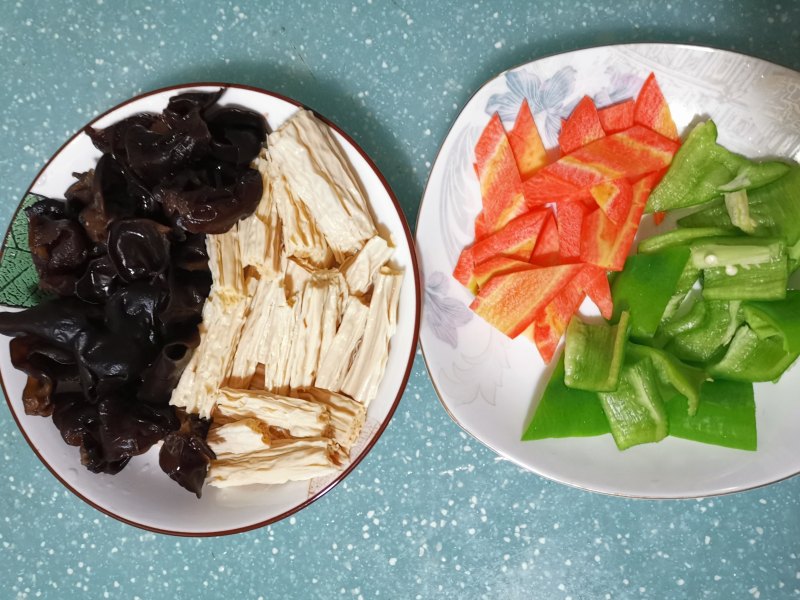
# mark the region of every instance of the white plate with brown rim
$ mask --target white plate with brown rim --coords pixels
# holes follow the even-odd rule
[[[420,284],[412,237],[401,209],[388,184],[375,165],[359,146],[337,126],[323,118],[331,128],[362,186],[379,227],[390,235],[396,247],[393,262],[405,272],[400,294],[396,332],[391,341],[387,366],[376,397],[369,405],[366,421],[358,441],[351,451],[349,464],[335,477],[273,486],[247,486],[243,488],[219,489],[206,486],[199,500],[167,477],[158,466],[158,446],[135,458],[117,475],[93,474],[81,465],[78,448],[65,445],[51,419],[24,414],[21,398],[26,376],[11,365],[7,338],[0,343],[0,376],[9,407],[23,435],[42,462],[67,488],[95,508],[126,523],[160,533],[194,536],[221,535],[241,532],[272,523],[295,513],[322,496],[349,474],[372,448],[388,424],[400,400],[413,363],[419,327]],[[173,86],[137,96],[109,110],[88,124],[100,129],[130,115],[143,112],[161,112],[171,96],[188,90],[207,91],[227,88],[219,103],[237,105],[264,114],[273,131],[301,107],[299,103],[274,93],[252,87],[216,82]],[[92,168],[101,155],[82,129],[68,140],[43,167],[26,193],[61,199],[73,179],[72,174]],[[19,239],[15,242],[8,234],[4,246],[5,259],[10,259],[16,245],[26,245]]]

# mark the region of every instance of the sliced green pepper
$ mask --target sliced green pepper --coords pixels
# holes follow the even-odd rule
[[[699,124],[690,132],[685,141],[674,157],[670,168],[660,183],[653,191],[647,203],[646,212],[670,210],[705,203],[719,196],[722,192],[743,189],[755,189],[779,178],[788,170],[788,166],[777,162],[755,163],[733,153],[716,143],[717,130],[713,121],[709,120]]]
[[[620,370],[624,360],[625,343],[628,333],[628,313],[622,312],[618,325],[596,324],[586,324],[576,316],[572,317],[566,331],[564,356],[565,370],[564,383],[571,388],[592,391],[613,391],[617,386]]]
[[[692,264],[697,268],[702,269],[713,267],[718,267],[760,264],[783,258],[786,254],[786,245],[781,238],[758,238],[750,236],[729,236],[725,236],[696,239],[689,243]]]
[[[791,167],[785,175],[774,181],[757,189],[748,190],[748,200],[749,216],[754,224],[752,235],[760,237],[780,237],[787,245],[792,246],[800,240],[800,167]],[[713,226],[726,229],[734,227],[729,216],[724,201],[720,199],[712,202],[699,211],[686,216],[677,221],[679,227],[688,227],[692,228]]]
[[[617,390],[610,392],[602,392],[598,394],[607,418],[616,444],[621,451],[638,444],[660,441],[668,434],[668,423],[666,411],[662,400],[654,367],[649,357],[632,363],[626,362],[622,369]]]
[[[586,437],[601,435],[610,432],[609,424],[596,393],[569,388],[564,383],[564,358],[562,354],[553,372],[532,419],[522,437],[523,441],[551,438]]]
[[[800,353],[784,351],[783,340],[778,336],[762,339],[747,325],[742,325],[736,332],[724,356],[717,362],[708,367],[708,372],[712,377],[736,381],[749,382],[776,381],[783,373],[797,358]]]
[[[698,210],[678,219],[676,224],[680,228],[693,229],[716,228],[724,230],[730,234],[734,234],[740,231],[732,223],[726,206],[723,199],[719,198],[707,203]]]
[[[690,260],[688,261],[676,285],[675,292],[667,304],[663,314],[662,321],[670,319],[676,314],[683,305],[686,300],[688,295],[700,277],[701,270],[694,267]]]
[[[785,299],[767,302],[761,301],[750,301],[742,304],[742,310],[745,320],[758,336],[762,338],[778,335],[782,336],[784,350],[791,353],[800,352],[800,290],[787,290]]]
[[[685,364],[670,354],[662,350],[629,342],[626,349],[626,355],[632,361],[645,358],[650,358],[656,373],[662,383],[670,385],[678,392],[688,399],[688,414],[692,415],[696,413],[701,393],[701,387],[708,377],[703,370]]]
[[[789,275],[786,255],[781,258],[764,263],[736,266],[732,265],[721,267],[707,268],[703,270],[703,297],[708,300],[780,300],[786,297],[786,291]]]
[[[637,339],[648,339],[653,337],[661,321],[668,303],[676,292],[677,285],[687,264],[690,252],[686,246],[678,246],[651,254],[637,254],[629,256],[623,269],[614,280],[611,287],[614,307],[614,319],[618,318],[621,311],[630,311],[630,336]]]
[[[742,320],[739,311],[740,301],[713,301],[704,300],[696,302],[685,315],[663,324],[661,332],[667,337],[672,338],[665,348],[682,361],[705,363],[716,357],[733,337]]]
[[[688,245],[693,241],[699,239],[735,235],[736,232],[721,227],[705,226],[703,227],[675,229],[646,239],[639,243],[638,248],[638,253],[652,253],[676,246]]]
[[[722,380],[704,383],[701,389],[699,408],[694,416],[687,416],[687,399],[678,393],[666,401],[666,407],[669,418],[669,431],[670,435],[703,443],[718,445],[738,449],[754,451],[757,447],[756,419],[754,397],[752,384]]]

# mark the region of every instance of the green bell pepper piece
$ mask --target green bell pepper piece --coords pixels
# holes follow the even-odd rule
[[[638,248],[638,253],[652,253],[676,246],[688,245],[695,240],[707,238],[736,235],[736,232],[721,227],[705,226],[694,228],[681,228],[672,230],[646,239],[639,243]]]
[[[700,277],[701,270],[694,267],[690,260],[688,261],[677,283],[675,292],[667,304],[662,318],[662,322],[672,318],[681,308],[686,300],[688,295]]]
[[[757,265],[786,257],[786,245],[781,238],[759,238],[748,236],[729,236],[702,238],[696,239],[689,243],[692,264],[699,269],[718,267],[748,265]]]
[[[629,342],[626,349],[626,355],[632,361],[647,358],[651,360],[657,376],[662,383],[670,385],[678,392],[688,400],[687,412],[690,416],[696,413],[701,394],[701,387],[707,378],[705,371],[683,363],[672,355],[662,350]]]
[[[651,254],[636,254],[628,257],[623,269],[614,280],[611,287],[614,310],[613,320],[617,319],[622,311],[630,311],[630,336],[637,339],[648,339],[653,337],[662,319],[668,303],[676,292],[677,285],[687,264],[690,252],[686,246],[678,246]]]
[[[742,322],[742,318],[739,313],[740,301],[714,301],[702,300],[695,303],[687,313],[662,325],[661,334],[671,339],[664,348],[682,361],[705,363],[713,359],[731,340]]]
[[[591,391],[613,391],[617,386],[619,375],[624,359],[625,344],[628,334],[628,313],[623,312],[617,325],[599,324],[586,324],[579,317],[573,316],[566,330],[564,357],[565,369],[564,383],[570,388]]]
[[[791,353],[800,352],[800,290],[787,290],[785,299],[771,302],[759,301],[749,301],[742,304],[742,312],[745,320],[753,331],[761,338],[771,337],[773,334],[782,336],[784,350]]]
[[[709,365],[708,372],[711,377],[744,382],[776,381],[797,358],[800,353],[784,351],[783,340],[778,336],[762,339],[747,325],[742,325],[736,332],[724,356],[717,363]]]
[[[673,396],[665,403],[669,419],[669,435],[685,439],[732,448],[753,451],[757,450],[757,438],[755,404],[752,384],[721,380],[705,382],[701,389],[699,408],[694,416],[687,416],[687,399],[679,394]]]
[[[638,444],[660,441],[668,434],[668,422],[654,367],[649,357],[632,363],[628,362],[623,366],[616,391],[598,393],[604,411],[608,420],[615,443],[621,451]]]
[[[705,203],[715,198],[724,192],[742,189],[754,189],[764,185],[784,175],[789,167],[781,162],[754,163],[724,148],[716,142],[717,130],[713,121],[709,120],[699,124],[690,132],[685,141],[674,157],[671,166],[659,184],[650,195],[646,208],[647,212],[664,211]]]
[[[707,268],[703,270],[703,297],[708,300],[780,300],[786,297],[789,273],[786,255],[781,258],[758,264]]]
[[[726,231],[730,236],[741,232],[732,223],[726,206],[723,199],[719,198],[706,204],[698,210],[678,219],[676,222],[679,228],[692,229],[717,228]]]
[[[605,434],[610,432],[609,424],[596,393],[569,388],[564,383],[564,358],[562,354],[553,372],[537,407],[534,415],[522,436],[523,441],[535,440],[548,438],[587,437]]]
[[[789,247],[800,241],[800,166],[790,168],[785,175],[767,185],[747,191],[749,215],[754,224],[752,235],[760,237],[780,237]],[[677,221],[678,226],[692,228],[713,226],[726,229],[734,227],[729,216],[724,201],[720,199],[712,202],[699,211],[683,217]]]

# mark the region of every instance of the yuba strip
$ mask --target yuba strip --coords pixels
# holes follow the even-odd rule
[[[475,149],[476,158],[475,169],[479,179],[483,204],[482,219],[480,231],[476,222],[476,234],[490,234],[498,230],[515,217],[526,211],[520,175],[509,140],[498,115],[495,114],[481,135]]]
[[[589,96],[584,96],[575,107],[569,117],[562,124],[562,128],[559,137],[559,145],[562,151],[566,155],[589,143],[599,139],[606,135],[601,123],[595,104]]]
[[[494,277],[482,288],[470,306],[472,310],[500,331],[512,338],[523,332],[535,318],[537,314],[582,267],[577,264],[567,264],[508,273]]]
[[[547,154],[528,104],[527,100],[523,100],[514,125],[508,136],[521,178],[525,179],[547,163]]]
[[[679,136],[668,105],[658,84],[652,72],[643,85],[635,104],[634,122],[649,128],[672,140],[678,140]]]

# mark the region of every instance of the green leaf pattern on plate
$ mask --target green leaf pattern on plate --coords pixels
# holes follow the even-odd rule
[[[28,220],[24,209],[32,205],[43,197],[29,193],[23,200],[20,207],[16,213],[3,245],[3,252],[0,258],[0,304],[5,306],[26,308],[36,305],[48,296],[38,289],[38,276],[34,267],[28,243]]]

